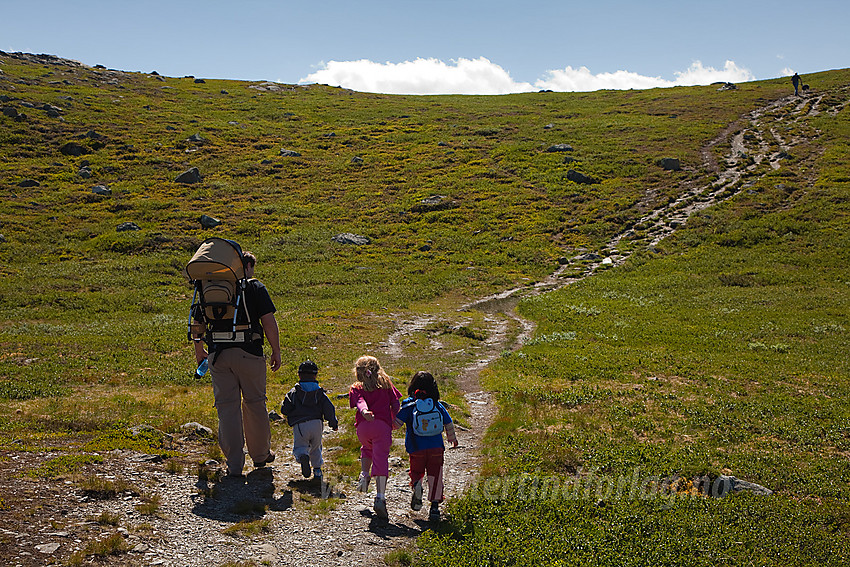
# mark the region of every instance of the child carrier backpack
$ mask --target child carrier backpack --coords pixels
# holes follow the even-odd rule
[[[444,428],[443,418],[433,398],[427,398],[423,399],[416,399],[413,410],[412,427],[413,431],[416,435],[425,437],[439,435],[441,434]]]
[[[188,337],[190,341],[202,339],[210,346],[246,344],[262,338],[258,322],[252,322],[246,303],[245,292],[248,284],[241,247],[235,241],[214,237],[204,241],[183,271],[195,288],[188,323]]]

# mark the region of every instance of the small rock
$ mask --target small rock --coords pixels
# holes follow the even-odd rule
[[[116,230],[119,232],[132,231],[137,231],[142,229],[135,223],[133,222],[125,222],[117,226]]]
[[[3,107],[2,110],[2,114],[10,118],[17,118],[19,114],[16,108],[12,107]]]
[[[189,422],[181,425],[181,430],[187,434],[210,438],[214,436],[212,429],[201,424],[197,422]]]
[[[176,183],[191,184],[199,183],[202,181],[202,177],[197,167],[193,167],[179,175],[175,180]]]
[[[371,243],[370,239],[368,237],[357,235],[350,233],[340,233],[331,239],[336,242],[341,244],[360,245],[367,245]]]
[[[570,169],[567,174],[567,179],[576,183],[583,184],[597,184],[600,182],[592,177],[581,173],[574,170]]]
[[[35,546],[37,551],[41,552],[40,553],[49,555],[55,553],[59,549],[60,545],[59,543],[49,543]]]
[[[107,186],[101,185],[96,185],[91,188],[91,192],[98,195],[111,195],[112,191]]]
[[[203,228],[208,228],[206,229],[214,228],[221,225],[222,221],[218,219],[209,216],[204,214],[198,219]]]
[[[196,78],[198,79],[194,79],[194,83],[199,84],[204,84],[205,82],[205,80],[200,78]]]
[[[362,157],[358,156],[354,156],[351,160],[351,163],[354,164],[362,164],[364,163],[364,159]]]
[[[285,149],[281,149],[280,154],[281,156],[288,157],[301,157],[301,155],[299,152],[292,150]]]
[[[84,179],[88,179],[92,177],[92,172],[90,168],[88,167],[82,167],[78,170],[77,175],[80,177]]]
[[[680,171],[681,169],[680,163],[679,159],[675,158],[661,158],[658,163],[664,170],[673,171]]]
[[[79,156],[90,153],[89,149],[77,143],[73,142],[69,142],[61,146],[59,151],[64,155],[73,156]]]
[[[187,141],[193,143],[204,144],[208,142],[208,140],[202,137],[200,134],[196,133],[191,136],[187,139]]]
[[[17,184],[18,187],[26,188],[33,187],[39,187],[41,183],[37,181],[32,179],[24,179]]]
[[[550,153],[565,152],[569,152],[574,151],[573,147],[567,144],[557,144],[551,146],[544,151]]]

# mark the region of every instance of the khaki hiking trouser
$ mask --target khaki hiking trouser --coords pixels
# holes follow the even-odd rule
[[[228,474],[241,474],[245,461],[243,445],[247,445],[248,454],[254,462],[265,462],[270,455],[271,443],[270,423],[266,403],[266,363],[264,357],[251,354],[237,347],[230,347],[218,353],[209,368],[212,378],[215,402],[219,420],[218,434],[220,447],[227,463]]]

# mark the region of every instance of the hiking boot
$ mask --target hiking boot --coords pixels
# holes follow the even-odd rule
[[[421,510],[423,502],[422,498],[423,494],[423,488],[422,481],[420,480],[414,484],[413,489],[413,493],[411,499],[410,505],[412,510],[417,511]]]
[[[318,480],[322,480],[323,476],[323,474],[321,468],[314,468],[313,471],[313,477]]]
[[[298,457],[298,461],[301,466],[302,475],[306,478],[310,478],[311,474],[310,460],[309,455],[305,454]]]
[[[370,483],[371,477],[361,472],[357,485],[357,490],[360,492],[368,492]]]
[[[384,519],[388,519],[388,515],[386,503],[386,499],[384,498],[376,497],[374,503],[373,509],[377,517]]]
[[[274,453],[270,451],[269,455],[265,461],[254,461],[253,464],[255,468],[261,468],[265,466],[267,464],[271,463],[275,460],[276,456]]]
[[[429,516],[429,521],[434,522],[439,522],[441,516],[439,508],[439,502],[432,502],[430,507]]]

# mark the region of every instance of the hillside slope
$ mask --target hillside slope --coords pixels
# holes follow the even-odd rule
[[[284,369],[269,382],[271,407],[289,387],[297,364],[307,356],[319,361],[326,386],[344,393],[353,359],[365,352],[378,353],[399,383],[423,367],[441,377],[469,443],[449,461],[455,497],[482,466],[485,474],[570,473],[591,465],[615,475],[650,453],[629,437],[663,448],[636,406],[649,402],[615,395],[650,377],[673,381],[671,395],[694,397],[693,416],[718,416],[704,393],[674,386],[680,376],[703,381],[711,372],[697,372],[716,344],[685,357],[674,348],[689,336],[678,312],[656,329],[640,318],[659,319],[658,312],[598,317],[614,307],[592,304],[594,296],[620,306],[656,302],[662,291],[630,292],[621,285],[662,285],[665,305],[692,305],[688,271],[725,286],[724,309],[778,277],[745,259],[750,248],[776,259],[787,243],[835,250],[827,275],[846,256],[846,174],[847,70],[812,75],[812,95],[795,100],[784,80],[752,83],[721,91],[716,86],[649,91],[529,94],[494,97],[407,97],[366,94],[328,87],[175,78],[94,68],[54,57],[0,53],[0,192],[0,260],[4,276],[0,281],[0,426],[3,430],[0,505],[15,518],[1,539],[4,554],[26,564],[43,564],[34,547],[60,541],[57,562],[121,526],[138,549],[109,559],[116,564],[221,564],[265,558],[287,564],[291,546],[314,550],[312,565],[348,564],[356,557],[379,557],[428,528],[404,510],[404,465],[394,473],[394,522],[383,526],[362,517],[361,499],[333,497],[324,505],[317,487],[300,483],[286,459],[287,427],[274,428],[282,462],[235,496],[198,463],[217,456],[214,444],[181,431],[180,425],[193,420],[216,429],[209,385],[193,381],[184,332],[189,291],[179,272],[197,245],[208,234],[235,238],[261,258],[258,273],[275,295],[284,346]],[[504,553],[476,540],[481,533],[517,534],[507,554],[534,562],[550,553],[503,504],[460,501],[445,541],[424,538],[431,555],[458,564]],[[347,415],[332,455],[333,495],[346,492],[358,452]],[[522,304],[521,311],[540,325],[534,340],[506,306],[457,311],[474,299],[528,296],[578,283]],[[717,474],[725,463],[698,455],[666,462],[651,474]],[[819,346],[832,362],[846,341],[846,325],[824,314]],[[575,427],[575,412],[599,412],[597,403],[613,411],[611,421],[586,423],[604,438],[562,435]],[[503,408],[479,461],[478,448],[494,409],[478,386],[478,371],[495,360],[483,379]],[[797,349],[787,339],[753,335],[743,353],[750,356]],[[841,412],[829,414],[830,451],[845,451]],[[124,500],[92,498],[91,484],[119,482]],[[172,443],[125,431],[142,423],[177,436]],[[845,300],[847,287],[826,288],[820,278],[813,287],[830,291],[827,311]],[[818,210],[835,224],[813,232],[806,228]],[[369,243],[355,246],[333,240],[341,232],[364,236]],[[720,248],[703,254],[699,270],[686,262],[703,244]],[[21,523],[29,516],[41,536],[24,538]],[[790,262],[823,272],[823,257]],[[758,313],[749,324],[772,329],[768,312]],[[308,542],[333,534],[335,542],[317,550]],[[636,343],[626,328],[654,329]],[[201,176],[192,183],[176,180],[193,167]],[[742,255],[734,268],[721,263],[734,250]],[[681,170],[664,169],[662,158],[678,158]],[[836,458],[823,474],[834,487]],[[221,535],[227,526],[237,526],[236,542]],[[712,372],[728,380],[727,360]],[[461,553],[451,538],[474,542]],[[845,493],[838,489],[838,511],[847,509]],[[793,216],[772,227],[778,210]],[[222,222],[205,229],[202,214]],[[629,416],[627,435],[614,424]],[[846,387],[846,366],[834,373]],[[476,527],[477,513],[493,522]],[[694,432],[666,431],[676,439]],[[604,320],[611,327],[583,329]]]

